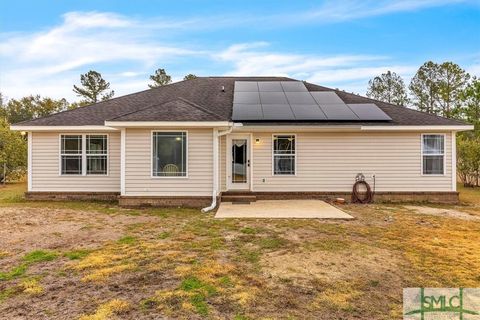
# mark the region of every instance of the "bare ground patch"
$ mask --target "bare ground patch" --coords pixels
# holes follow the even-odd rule
[[[37,248],[50,248],[48,249],[83,247],[94,247],[105,241],[118,239],[124,233],[125,229],[132,225],[155,221],[155,217],[143,216],[131,216],[123,214],[113,214],[109,215],[97,212],[66,209],[36,208],[0,207],[0,251],[25,251]]]
[[[480,216],[461,211],[455,209],[445,208],[439,208],[424,206],[415,206],[412,205],[408,206],[403,206],[407,209],[419,214],[431,215],[445,217],[460,219],[467,220],[480,220]]]

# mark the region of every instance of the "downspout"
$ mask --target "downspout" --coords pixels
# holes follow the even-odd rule
[[[224,131],[220,132],[215,127],[213,130],[213,182],[212,201],[211,205],[200,210],[204,213],[206,213],[216,208],[217,204],[218,189],[218,180],[219,158],[218,160],[219,154],[218,150],[219,148],[219,138],[224,135],[231,133],[233,129],[233,126],[228,129]]]

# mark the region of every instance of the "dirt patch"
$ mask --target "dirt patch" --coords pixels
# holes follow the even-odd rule
[[[415,211],[415,213],[445,217],[451,218],[455,218],[465,220],[480,220],[480,217],[472,215],[468,213],[452,209],[437,208],[433,207],[419,206],[404,206],[406,209]]]
[[[40,208],[17,208],[1,207],[0,212],[0,251],[15,252],[32,250],[42,248],[52,249],[65,248],[65,249],[83,247],[87,248],[94,247],[105,241],[118,239],[130,225],[156,221],[156,217],[142,216],[132,216],[121,214],[109,215],[96,212],[62,209]]]
[[[276,252],[265,255],[262,260],[263,269],[271,276],[284,279],[303,280],[310,280],[314,278],[326,280],[330,282],[339,281],[347,281],[361,277],[372,280],[376,280],[385,279],[385,277],[396,278],[397,282],[401,278],[397,273],[399,263],[399,259],[389,251],[376,248],[369,248],[368,251],[357,252],[350,250],[344,250],[342,253],[337,250],[330,252],[321,250],[310,252],[306,251],[293,253],[287,252]]]

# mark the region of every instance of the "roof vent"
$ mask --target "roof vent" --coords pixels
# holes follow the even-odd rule
[[[224,92],[225,92],[225,86],[221,86],[221,91]]]

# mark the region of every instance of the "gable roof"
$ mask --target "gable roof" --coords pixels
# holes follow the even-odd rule
[[[111,99],[94,104],[36,119],[15,124],[15,126],[81,126],[104,125],[105,121],[231,121],[233,104],[233,97],[235,81],[299,81],[294,79],[283,77],[197,77],[199,78],[179,82]],[[454,125],[465,125],[460,121],[441,117],[394,105],[338,90],[333,89],[305,82],[306,88],[310,91],[334,91],[346,104],[365,103],[374,103],[393,119],[387,122],[369,121],[356,121],[353,123],[364,125],[418,126],[427,125],[431,126]],[[295,121],[295,124],[349,124],[354,122],[336,121]],[[272,121],[267,124],[282,123],[286,122]],[[262,124],[257,122],[241,122],[251,124]],[[289,120],[288,125],[293,123]]]

